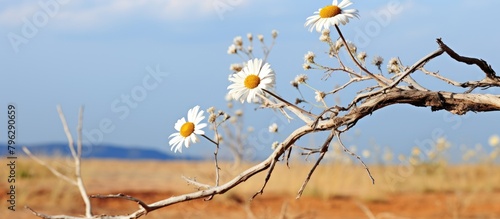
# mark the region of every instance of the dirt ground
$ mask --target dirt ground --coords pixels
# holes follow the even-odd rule
[[[224,200],[202,201],[194,201],[163,210],[154,218],[280,218],[394,218],[500,218],[500,193],[492,194],[477,194],[477,198],[461,206],[461,202],[456,200],[463,198],[459,194],[435,193],[428,194],[403,194],[390,197],[387,201],[367,202],[347,197],[335,197],[327,199],[304,197],[297,199],[289,196],[263,195],[248,203],[249,196],[232,196]],[[139,193],[132,196],[145,197],[168,197],[168,194],[149,194]],[[102,205],[112,209],[120,204],[116,202]],[[487,198],[478,198],[481,196],[487,196]]]
[[[266,194],[258,197],[252,201],[248,200],[251,196],[239,196],[233,195],[226,197],[218,197],[210,201],[196,200],[183,203],[155,211],[143,217],[145,219],[166,218],[294,218],[343,218],[347,219],[364,218],[426,218],[430,219],[453,218],[481,218],[488,219],[500,218],[500,191],[489,194],[476,194],[472,197],[463,197],[459,194],[446,193],[402,194],[391,196],[386,201],[368,202],[349,197],[334,197],[327,199],[304,197],[297,200],[293,197],[280,195]],[[125,200],[109,199],[107,200],[93,200],[95,214],[109,214],[107,215],[130,213],[138,209],[136,204]],[[57,211],[52,208],[47,210],[41,199],[38,203],[32,202],[30,207],[46,214],[58,214],[79,215],[83,214],[80,201],[75,201],[73,208]],[[170,192],[146,191],[123,191],[123,193],[139,198],[147,202],[153,202],[175,195]],[[2,218],[23,219],[38,218],[30,214],[28,210],[20,208],[15,212],[7,212],[2,208]],[[468,199],[465,204],[458,199]]]
[[[149,219],[172,218],[284,218],[367,218],[371,219],[396,218],[435,218],[466,219],[470,218],[487,219],[500,218],[500,190],[454,191],[395,192],[375,197],[370,197],[355,195],[321,195],[310,193],[296,200],[293,192],[284,192],[278,188],[292,188],[295,192],[298,185],[287,185],[287,181],[271,180],[263,194],[250,201],[251,196],[262,186],[262,177],[246,183],[254,185],[217,196],[212,201],[195,200],[173,205],[150,213],[142,218]],[[90,194],[114,194],[121,193],[135,197],[150,203],[196,190],[179,177],[184,174],[199,176],[201,180],[210,177],[211,165],[206,172],[200,170],[207,164],[192,165],[194,164],[157,163],[153,162],[135,163],[116,161],[93,161],[88,163],[83,174],[87,177],[86,184]],[[1,219],[38,219],[23,207],[27,206],[44,214],[81,216],[83,212],[83,203],[76,188],[40,169],[35,169],[39,173],[18,182],[16,212],[7,210],[6,184],[0,184]],[[131,213],[138,209],[138,205],[132,201],[117,199],[92,199],[94,214],[105,214],[110,215]],[[169,169],[169,174],[158,174],[159,169]],[[287,176],[277,173],[276,177],[283,178]],[[362,181],[368,181],[363,174]],[[308,191],[314,190],[314,183]],[[378,189],[378,187],[366,187],[369,188]],[[139,166],[143,168],[133,168]]]

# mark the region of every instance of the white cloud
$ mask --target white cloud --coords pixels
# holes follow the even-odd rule
[[[39,4],[44,3],[55,3],[59,6],[56,10],[52,4],[50,10],[58,12],[54,16],[50,16],[50,20],[58,20],[62,27],[67,27],[90,28],[113,23],[118,21],[122,18],[128,18],[132,16],[137,16],[168,21],[191,20],[204,19],[210,16],[217,18],[217,11],[214,7],[215,2],[226,4],[232,8],[242,6],[249,0],[111,0],[107,1],[91,0],[58,0],[63,4],[59,4],[57,0],[43,0],[35,1],[22,0],[8,3],[11,5],[1,6],[6,3],[0,3],[0,21],[0,25],[16,26],[21,25],[24,18],[32,21],[34,13],[47,11]]]
[[[375,17],[379,19],[391,19],[389,20],[395,19],[403,15],[407,12],[412,10],[415,6],[413,1],[407,1],[403,2],[399,1],[390,1],[386,3],[388,4],[384,4],[376,8],[369,10],[363,13],[369,17],[373,18]]]
[[[19,3],[21,4],[10,6],[11,7],[7,6],[0,7],[4,9],[0,11],[0,24],[7,25],[13,25],[18,24],[22,22],[22,18],[27,16],[28,15],[35,13],[39,6],[35,4],[25,3]],[[3,5],[6,2],[2,2]]]

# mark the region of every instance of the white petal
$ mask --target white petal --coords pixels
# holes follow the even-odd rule
[[[195,125],[195,134],[201,135],[205,133],[204,132],[202,129],[208,125],[206,123],[202,123],[200,124]]]
[[[188,148],[190,146],[191,142],[193,143],[197,143],[199,141],[196,135],[194,134],[192,134],[186,138],[186,147]]]
[[[318,21],[315,25],[316,25],[316,30],[317,32],[321,32],[321,28],[325,26],[326,26],[326,27],[328,30],[327,25],[324,25],[327,23],[328,19],[324,19],[324,18],[319,20]]]
[[[254,90],[250,90],[248,96],[247,95],[246,100],[248,103],[252,103],[253,101],[253,96],[255,96],[254,92],[255,94]]]
[[[179,136],[181,134],[177,132],[172,134],[167,138],[171,138],[174,137],[175,139],[175,136]],[[174,139],[169,140],[171,141]]]
[[[307,18],[306,17],[306,21],[305,26],[307,26],[314,23],[321,18],[319,15],[315,15],[311,16]]]
[[[197,124],[202,121],[205,117],[206,116],[203,116],[204,111],[202,110],[199,112],[198,113],[195,118],[192,122],[195,124]]]
[[[183,142],[186,148],[189,148],[190,145],[189,136],[185,138],[184,137]]]
[[[236,82],[232,84],[227,87],[227,89],[235,89],[241,87],[241,84],[243,83],[236,83]]]
[[[262,65],[263,60],[261,59],[254,58],[256,59],[254,59],[255,73],[253,74],[258,74],[256,73],[260,72]]]
[[[259,83],[259,87],[263,88],[268,87],[273,87],[274,83],[274,78],[267,77],[263,79],[262,78],[260,85]]]
[[[181,154],[182,152],[182,142],[178,142],[180,143],[176,146],[172,146],[171,148],[171,152],[173,149],[174,153],[177,153],[178,150]]]
[[[200,107],[200,105],[199,107],[198,105],[194,107],[188,111],[188,120],[189,122],[193,122],[195,120]]]
[[[344,0],[337,6],[342,9],[351,5],[353,3],[348,0]]]
[[[199,135],[203,135],[206,133],[202,130],[196,130],[195,129],[194,134]]]
[[[183,117],[177,121],[174,126],[174,127],[177,131],[181,131],[180,130],[182,126],[182,125],[186,123],[186,121],[184,117]]]
[[[169,143],[171,146],[171,150],[174,150],[174,153],[178,151],[182,152],[182,143],[184,139],[179,133],[174,133],[178,135],[176,136],[169,141]]]

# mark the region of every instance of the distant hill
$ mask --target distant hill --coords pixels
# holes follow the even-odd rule
[[[158,150],[142,147],[121,147],[116,145],[106,144],[99,144],[101,145],[94,146],[84,145],[82,148],[82,158],[105,159],[114,159],[137,160],[200,160],[200,158],[189,156],[182,154],[167,154]],[[67,143],[44,143],[26,147],[34,154],[46,156],[71,156],[71,152]],[[4,149],[0,151],[0,156],[7,156],[7,146],[4,144],[0,144],[0,148]],[[16,145],[16,155],[25,155],[20,145]]]

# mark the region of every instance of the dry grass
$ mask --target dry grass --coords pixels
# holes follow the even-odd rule
[[[464,210],[472,206],[472,202],[491,202],[490,195],[499,194],[500,188],[500,169],[499,165],[483,164],[479,165],[439,166],[423,164],[403,167],[395,166],[369,166],[377,182],[373,185],[362,166],[336,163],[325,163],[317,169],[306,189],[302,200],[352,200],[374,206],[391,201],[395,195],[434,194],[447,194],[440,203],[440,209],[452,218],[457,218]],[[184,181],[180,176],[193,177],[204,183],[212,183],[214,179],[214,167],[212,162],[173,162],[141,161],[85,160],[83,164],[83,176],[90,194],[107,194],[123,192],[137,196],[151,202],[188,192],[196,190]],[[81,214],[83,203],[76,188],[57,178],[44,168],[27,158],[19,158],[17,168],[17,210],[23,212],[22,206],[27,205],[43,212],[57,214]],[[256,199],[272,199],[281,200],[270,207],[258,210],[260,217],[275,218],[284,205],[283,197],[293,203],[297,192],[312,164],[300,162],[291,162],[290,168],[280,162],[263,194]],[[265,174],[260,174],[211,202],[227,205],[229,203],[235,209],[239,209],[249,215],[247,201],[262,185]],[[106,213],[126,213],[138,208],[134,203],[119,202],[106,200],[93,200],[97,212]],[[221,182],[225,182],[252,164],[245,164],[235,168],[231,163],[222,163]],[[71,173],[73,164],[66,159],[43,158],[63,172]],[[205,212],[207,205],[200,201],[191,203],[192,211]],[[391,184],[391,176],[399,176],[396,184]],[[7,185],[2,179],[1,190],[6,189]],[[322,217],[309,215],[307,210],[302,211],[314,219]],[[358,213],[362,213],[361,207],[357,207]],[[2,196],[1,202],[5,203],[6,198]],[[181,204],[181,209],[189,205]],[[6,211],[4,206],[0,212]],[[145,218],[155,218],[155,216],[149,216]]]

